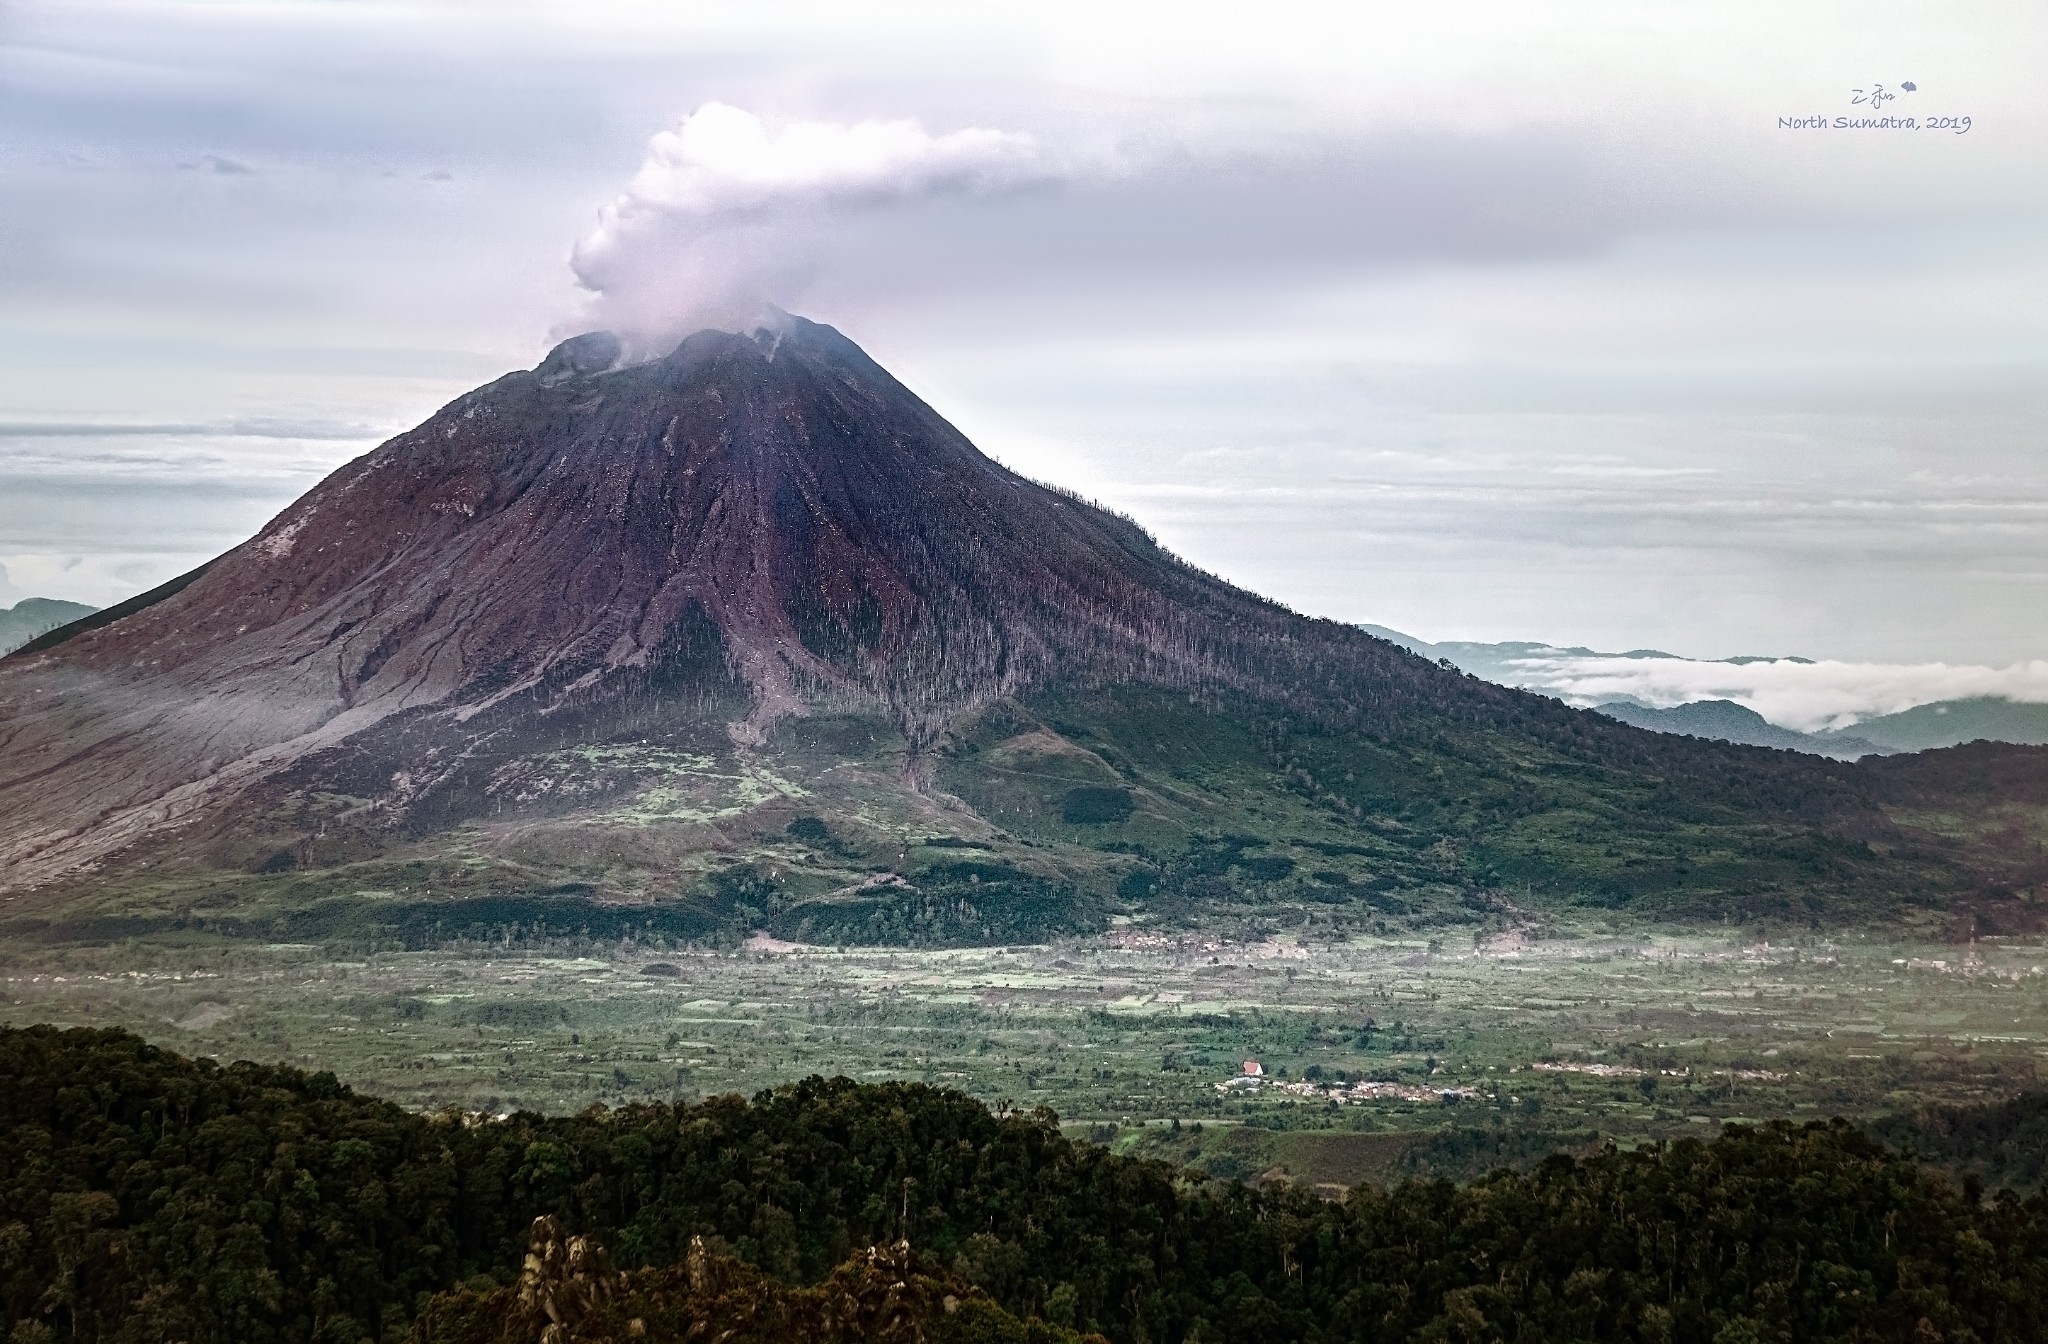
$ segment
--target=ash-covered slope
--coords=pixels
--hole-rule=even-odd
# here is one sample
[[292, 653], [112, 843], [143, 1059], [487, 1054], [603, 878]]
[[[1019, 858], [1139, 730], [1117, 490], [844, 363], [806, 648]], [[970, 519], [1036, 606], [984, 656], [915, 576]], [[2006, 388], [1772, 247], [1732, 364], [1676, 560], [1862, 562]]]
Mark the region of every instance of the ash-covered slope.
[[[750, 335], [703, 331], [660, 360], [617, 368], [618, 345], [602, 333], [567, 341], [535, 369], [493, 381], [328, 478], [249, 541], [192, 576], [42, 638], [0, 663], [0, 853], [8, 886], [43, 884], [101, 863], [167, 863], [166, 837], [201, 837], [178, 861], [224, 863], [220, 837], [304, 828], [271, 866], [333, 864], [335, 828], [420, 836], [487, 816], [499, 826], [601, 795], [643, 799], [611, 817], [608, 837], [500, 844], [530, 875], [573, 853], [603, 891], [621, 863], [671, 874], [691, 846], [732, 857], [793, 799], [907, 837], [866, 852], [835, 841], [834, 863], [884, 879], [911, 865], [911, 831], [943, 813], [982, 838], [1041, 827], [1040, 843], [1152, 854], [1150, 874], [1074, 868], [1066, 876], [1144, 894], [1183, 871], [1160, 849], [1299, 807], [1315, 853], [1352, 855], [1368, 870], [1329, 878], [1462, 884], [1588, 885], [1618, 900], [1664, 885], [1766, 901], [1809, 869], [1834, 890], [1869, 882], [1870, 843], [1894, 836], [1879, 791], [1847, 765], [1650, 733], [1459, 674], [1347, 626], [1305, 619], [1178, 562], [1134, 524], [1002, 469], [834, 330], [790, 317]], [[812, 785], [763, 772], [790, 749], [789, 725], [811, 717], [883, 723], [898, 801], [830, 794], [835, 748], [808, 747]], [[773, 852], [748, 871], [769, 887], [818, 853]], [[717, 777], [727, 792], [715, 806], [677, 790]], [[1903, 886], [1951, 885], [1922, 864]], [[1195, 845], [1189, 889], [1212, 890]], [[673, 834], [649, 851], [653, 821]]]

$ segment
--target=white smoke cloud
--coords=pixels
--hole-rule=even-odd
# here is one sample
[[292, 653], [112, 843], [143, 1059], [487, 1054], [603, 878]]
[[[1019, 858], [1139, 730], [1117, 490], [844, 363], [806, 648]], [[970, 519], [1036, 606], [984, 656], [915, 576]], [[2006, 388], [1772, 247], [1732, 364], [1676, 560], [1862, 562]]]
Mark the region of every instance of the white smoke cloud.
[[1891, 664], [1781, 659], [1738, 663], [1597, 655], [1517, 658], [1508, 665], [1513, 683], [1585, 706], [1629, 697], [1660, 708], [1705, 699], [1727, 699], [1751, 708], [1773, 723], [1800, 731], [1847, 727], [1862, 720], [1940, 701], [1982, 697], [2048, 704], [2048, 661], [2037, 660], [2000, 667], [1948, 663]]
[[800, 121], [771, 126], [744, 109], [713, 102], [650, 141], [643, 163], [623, 194], [601, 212], [597, 227], [576, 244], [570, 262], [581, 284], [597, 294], [587, 318], [638, 343], [651, 344], [707, 326], [731, 326], [753, 320], [765, 304], [789, 302], [824, 254], [832, 222], [849, 215], [949, 196], [986, 195], [1049, 181], [1053, 176], [1031, 136], [975, 127], [933, 136], [914, 120], [842, 122]]

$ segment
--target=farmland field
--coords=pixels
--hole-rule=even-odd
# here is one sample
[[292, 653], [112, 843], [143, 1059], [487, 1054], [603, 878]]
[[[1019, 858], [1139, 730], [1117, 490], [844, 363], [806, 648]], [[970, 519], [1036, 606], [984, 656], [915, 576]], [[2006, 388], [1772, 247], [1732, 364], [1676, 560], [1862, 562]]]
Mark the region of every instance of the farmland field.
[[811, 1074], [929, 1081], [1003, 1106], [1047, 1107], [1096, 1140], [1202, 1164], [1221, 1174], [1340, 1184], [1406, 1169], [1460, 1172], [1591, 1141], [1702, 1133], [1725, 1120], [1875, 1115], [1928, 1102], [1984, 1101], [2033, 1085], [2048, 1042], [2048, 948], [2033, 940], [1917, 945], [1849, 935], [1768, 941], [1606, 926], [1462, 939], [1236, 940], [1131, 926], [1054, 945], [942, 950], [832, 949], [756, 940], [723, 952], [592, 944], [369, 953], [344, 961], [313, 945], [143, 941], [108, 949], [15, 949], [0, 966], [5, 1021], [122, 1026], [185, 1052], [330, 1068], [346, 1082], [413, 1107], [550, 1111], [758, 1089]]

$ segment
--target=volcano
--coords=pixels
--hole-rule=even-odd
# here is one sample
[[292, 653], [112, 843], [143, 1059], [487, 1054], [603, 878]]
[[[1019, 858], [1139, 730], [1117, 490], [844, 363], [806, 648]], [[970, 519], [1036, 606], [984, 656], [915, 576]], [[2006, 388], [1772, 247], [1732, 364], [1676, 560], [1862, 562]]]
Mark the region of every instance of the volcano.
[[655, 361], [622, 365], [618, 341], [595, 332], [473, 392], [329, 477], [244, 544], [174, 583], [45, 635], [0, 662], [0, 853], [14, 910], [55, 927], [212, 916], [274, 931], [318, 917], [461, 931], [481, 922], [635, 921], [693, 937], [764, 926], [807, 937], [1004, 938], [1199, 909], [1328, 922], [1490, 917], [1540, 899], [1753, 915], [1942, 905], [1991, 881], [1958, 839], [1926, 829], [1923, 775], [1651, 733], [1465, 676], [1345, 625], [1302, 617], [1178, 561], [1134, 522], [1002, 468], [835, 330], [786, 315], [752, 332], [701, 331]]

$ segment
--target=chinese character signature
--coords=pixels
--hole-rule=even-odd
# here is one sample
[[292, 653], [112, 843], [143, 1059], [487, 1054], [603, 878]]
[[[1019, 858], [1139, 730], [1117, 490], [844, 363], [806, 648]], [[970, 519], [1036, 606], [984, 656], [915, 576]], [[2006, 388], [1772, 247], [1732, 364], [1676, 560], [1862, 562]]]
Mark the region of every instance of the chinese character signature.
[[[1852, 90], [1851, 104], [1867, 104], [1874, 110], [1888, 102], [1896, 100], [1898, 95], [1888, 90], [1881, 84], [1873, 84], [1869, 89], [1857, 88]], [[1905, 81], [1898, 86], [1901, 91], [1908, 93], [1916, 91], [1916, 84], [1910, 81]]]

